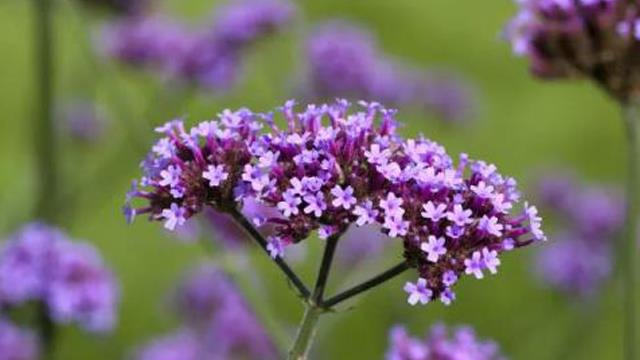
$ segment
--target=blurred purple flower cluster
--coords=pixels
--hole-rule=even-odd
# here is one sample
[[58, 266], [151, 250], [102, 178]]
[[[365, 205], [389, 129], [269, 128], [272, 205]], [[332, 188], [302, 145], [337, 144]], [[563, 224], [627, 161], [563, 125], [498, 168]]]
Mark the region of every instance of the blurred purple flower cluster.
[[6, 319], [0, 317], [0, 360], [35, 360], [39, 358], [39, 352], [37, 338], [32, 332], [17, 327]]
[[60, 129], [72, 138], [81, 142], [90, 144], [96, 142], [101, 139], [105, 132], [107, 123], [107, 119], [104, 113], [96, 103], [84, 100], [75, 100], [63, 104], [58, 112], [57, 117]]
[[573, 176], [556, 171], [539, 179], [537, 186], [540, 205], [556, 213], [561, 221], [562, 230], [553, 235], [553, 243], [540, 250], [537, 259], [537, 267], [543, 279], [557, 289], [574, 296], [587, 296], [595, 293], [603, 281], [607, 279], [612, 267], [612, 254], [616, 236], [621, 229], [624, 216], [624, 201], [616, 191], [603, 186], [585, 185]]
[[184, 326], [173, 334], [155, 340], [139, 352], [138, 360], [166, 360], [235, 359], [277, 359], [277, 352], [269, 337], [239, 291], [226, 275], [213, 265], [204, 265], [192, 273], [178, 288], [175, 298], [176, 309], [184, 321]]
[[[296, 112], [292, 100], [279, 109], [286, 127], [280, 129], [272, 114], [254, 113], [247, 109], [221, 112], [219, 120], [203, 122], [187, 131], [181, 121], [172, 121], [156, 130], [165, 136], [157, 141], [142, 167], [144, 172], [139, 189], [136, 181], [128, 194], [124, 212], [130, 222], [138, 214], [148, 213], [151, 220], [163, 221], [165, 228], [172, 230], [184, 224], [187, 219], [209, 207], [225, 212], [233, 212], [245, 198], [279, 210], [277, 216], [251, 219], [257, 225], [272, 225], [275, 231], [268, 239], [268, 250], [274, 258], [283, 256], [286, 247], [307, 238], [316, 230], [320, 238], [339, 237], [354, 223], [358, 226], [374, 224], [390, 237], [401, 238], [407, 263], [418, 270], [421, 279], [405, 286], [411, 304], [425, 304], [436, 298], [448, 305], [455, 297], [451, 288], [464, 273], [482, 279], [485, 271], [496, 273], [501, 253], [545, 239], [536, 208], [525, 203], [521, 212], [512, 214], [520, 199], [515, 180], [501, 175], [493, 164], [471, 160], [463, 153], [457, 167], [441, 145], [422, 137], [405, 140], [396, 134], [395, 112], [375, 103], [363, 103], [360, 111], [352, 112], [348, 102], [341, 100], [331, 104], [309, 105], [303, 112]], [[145, 201], [144, 207], [134, 208], [130, 204], [136, 197]]]
[[640, 91], [639, 51], [638, 43], [640, 39], [640, 20], [636, 2], [623, 0], [519, 0], [520, 10], [507, 27], [506, 35], [511, 42], [515, 53], [529, 58], [532, 72], [543, 78], [565, 78], [575, 76], [583, 76], [593, 79], [612, 96], [622, 101], [628, 100], [631, 95]]
[[283, 0], [238, 0], [220, 9], [213, 25], [196, 28], [191, 27], [184, 23], [159, 15], [152, 15], [126, 18], [113, 23], [105, 28], [103, 34], [103, 43], [107, 55], [123, 63], [159, 71], [164, 77], [188, 84], [193, 84], [213, 90], [227, 90], [235, 84], [244, 54], [248, 47], [270, 34], [279, 30], [291, 21], [294, 11], [293, 5]]
[[468, 327], [463, 327], [457, 328], [451, 337], [448, 336], [446, 327], [443, 325], [436, 325], [432, 329], [430, 334], [423, 339], [414, 338], [409, 336], [405, 328], [401, 326], [395, 326], [390, 333], [390, 341], [389, 348], [386, 354], [385, 360], [494, 360], [505, 359], [500, 354], [498, 346], [494, 342], [477, 340], [474, 330]]
[[102, 332], [111, 330], [115, 324], [119, 290], [113, 275], [105, 266], [96, 250], [90, 244], [73, 242], [64, 234], [58, 230], [43, 224], [33, 223], [26, 226], [9, 238], [2, 248], [0, 254], [0, 305], [15, 306], [31, 301], [39, 301], [46, 305], [50, 316], [55, 322], [63, 324], [76, 322], [89, 331]]
[[349, 97], [361, 99], [374, 99], [388, 104], [412, 106], [434, 113], [441, 118], [448, 121], [460, 121], [468, 118], [473, 110], [475, 100], [470, 85], [458, 75], [442, 71], [420, 71], [409, 67], [387, 56], [379, 49], [373, 36], [364, 29], [346, 22], [332, 21], [319, 26], [311, 35], [307, 41], [307, 55], [308, 68], [302, 81], [303, 93], [308, 97], [325, 99], [339, 97]]

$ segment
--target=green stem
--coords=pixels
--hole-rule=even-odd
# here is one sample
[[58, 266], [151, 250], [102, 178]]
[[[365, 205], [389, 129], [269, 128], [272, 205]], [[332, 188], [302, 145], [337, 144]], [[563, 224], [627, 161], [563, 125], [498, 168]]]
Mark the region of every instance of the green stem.
[[[50, 0], [33, 0], [34, 46], [34, 57], [36, 80], [38, 111], [33, 125], [37, 172], [39, 173], [36, 203], [36, 217], [48, 222], [54, 222], [59, 199], [56, 168], [57, 149], [53, 119], [52, 106], [54, 94], [53, 79], [53, 46], [52, 5]], [[40, 338], [42, 345], [44, 360], [53, 358], [56, 329], [50, 317], [46, 304], [40, 304], [38, 310], [38, 318]]]
[[52, 110], [53, 88], [53, 57], [51, 0], [33, 0], [33, 10], [35, 67], [38, 109], [33, 128], [34, 134], [36, 161], [36, 167], [39, 172], [36, 211], [36, 216], [47, 221], [51, 221], [56, 211], [57, 192], [56, 159], [57, 148], [56, 144]]
[[311, 301], [307, 304], [303, 318], [300, 324], [296, 338], [288, 354], [288, 360], [303, 360], [307, 359], [308, 353], [314, 338], [316, 331], [319, 319], [324, 310]]
[[[228, 212], [233, 218], [260, 246], [268, 255], [269, 252], [267, 249], [267, 240], [262, 235], [240, 211], [236, 209], [232, 209]], [[310, 297], [310, 292], [305, 284], [281, 257], [277, 257], [273, 260], [283, 273], [289, 280], [291, 284], [295, 287], [300, 297], [306, 300]]]
[[404, 261], [364, 282], [357, 285], [327, 300], [322, 302], [322, 307], [328, 309], [352, 297], [369, 290], [401, 274], [409, 268], [409, 265]]
[[621, 245], [620, 257], [623, 280], [624, 342], [625, 360], [636, 360], [638, 355], [636, 345], [636, 286], [637, 242], [636, 237], [638, 209], [638, 149], [638, 109], [632, 103], [624, 107], [624, 121], [626, 130], [628, 153], [628, 160], [626, 191], [626, 211], [623, 241]]

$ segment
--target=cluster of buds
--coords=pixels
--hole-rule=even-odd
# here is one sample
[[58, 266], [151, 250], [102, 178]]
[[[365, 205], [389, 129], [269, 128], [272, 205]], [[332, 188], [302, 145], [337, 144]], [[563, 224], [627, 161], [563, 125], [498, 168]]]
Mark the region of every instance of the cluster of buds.
[[[521, 199], [514, 179], [500, 175], [495, 166], [481, 161], [472, 161], [463, 153], [457, 166], [442, 146], [426, 138], [404, 139], [396, 133], [395, 111], [374, 103], [362, 103], [360, 111], [351, 112], [348, 101], [339, 100], [332, 104], [310, 105], [303, 112], [296, 112], [292, 100], [279, 109], [285, 126], [279, 127], [272, 113], [260, 114], [244, 109], [234, 112], [226, 110], [219, 115], [219, 120], [204, 122], [186, 131], [181, 121], [173, 121], [158, 129], [164, 136], [154, 146], [151, 154], [143, 163], [144, 176], [129, 193], [125, 213], [130, 221], [138, 214], [147, 213], [151, 219], [163, 221], [167, 229], [174, 229], [208, 206], [227, 213], [235, 210], [247, 198], [278, 210], [278, 216], [251, 219], [256, 226], [271, 225], [273, 233], [268, 239], [268, 249], [274, 258], [283, 256], [286, 247], [308, 238], [315, 232], [321, 239], [338, 238], [351, 226], [376, 225], [385, 235], [403, 241], [405, 262], [419, 272], [419, 280], [406, 286], [410, 304], [425, 304], [435, 298], [449, 305], [455, 296], [451, 288], [460, 276], [467, 274], [481, 279], [486, 271], [495, 273], [500, 262], [498, 254], [545, 239], [536, 208], [525, 203], [521, 211], [515, 212]], [[134, 208], [130, 202], [135, 198], [145, 199], [145, 206]]]
[[64, 233], [45, 225], [36, 223], [28, 225], [12, 236], [4, 245], [0, 252], [0, 304], [11, 307], [21, 305], [31, 301], [38, 301], [46, 305], [50, 316], [55, 322], [63, 324], [77, 322], [88, 331], [103, 332], [111, 330], [115, 324], [119, 290], [113, 275], [105, 266], [96, 250], [88, 244], [72, 242]]
[[449, 338], [447, 328], [443, 325], [436, 325], [431, 329], [431, 333], [424, 339], [410, 337], [404, 327], [400, 326], [395, 326], [390, 332], [389, 338], [390, 342], [389, 348], [385, 356], [386, 360], [459, 360], [463, 359], [476, 360], [496, 360], [503, 359], [496, 344], [490, 341], [481, 341], [476, 338], [476, 334], [471, 327], [461, 327], [456, 329], [454, 335]]
[[110, 24], [102, 34], [106, 55], [126, 64], [152, 69], [173, 80], [188, 84], [194, 84], [207, 89], [216, 90], [227, 90], [236, 82], [243, 55], [252, 44], [277, 31], [289, 23], [294, 13], [293, 8], [289, 3], [278, 0], [254, 0], [250, 1], [238, 1], [230, 4], [218, 12], [214, 25], [204, 28], [195, 30], [180, 22], [157, 15], [132, 17]]
[[627, 102], [640, 91], [640, 22], [637, 1], [619, 0], [519, 0], [520, 10], [507, 27], [507, 35], [512, 43], [515, 54], [529, 57], [533, 73], [543, 78], [565, 78], [575, 76], [590, 78], [617, 100]]

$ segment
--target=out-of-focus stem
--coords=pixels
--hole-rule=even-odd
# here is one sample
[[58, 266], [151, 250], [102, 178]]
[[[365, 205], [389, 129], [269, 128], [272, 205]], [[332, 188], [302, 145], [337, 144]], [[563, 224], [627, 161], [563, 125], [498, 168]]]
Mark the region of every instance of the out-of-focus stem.
[[[37, 178], [36, 205], [35, 211], [36, 217], [48, 222], [54, 222], [58, 206], [59, 194], [57, 180], [56, 164], [57, 150], [52, 108], [54, 94], [53, 81], [53, 42], [52, 7], [51, 0], [33, 0], [33, 21], [35, 77], [37, 111], [33, 122], [35, 158]], [[42, 343], [43, 359], [49, 359], [53, 357], [55, 334], [55, 326], [50, 317], [46, 304], [41, 303], [38, 308], [38, 318], [40, 338]]]
[[56, 203], [58, 195], [56, 167], [56, 160], [57, 150], [52, 110], [53, 88], [53, 44], [52, 39], [53, 31], [52, 27], [51, 0], [33, 0], [34, 50], [34, 57], [36, 84], [36, 98], [37, 110], [33, 124], [35, 153], [38, 187], [37, 191], [36, 216], [47, 221], [52, 221], [56, 211]]
[[636, 328], [637, 315], [636, 300], [637, 265], [637, 241], [636, 237], [638, 210], [638, 170], [639, 151], [638, 136], [638, 107], [633, 104], [628, 104], [623, 108], [627, 142], [627, 159], [628, 163], [627, 170], [626, 193], [626, 210], [624, 232], [624, 236], [619, 253], [623, 282], [623, 300], [624, 344], [625, 360], [638, 360]]

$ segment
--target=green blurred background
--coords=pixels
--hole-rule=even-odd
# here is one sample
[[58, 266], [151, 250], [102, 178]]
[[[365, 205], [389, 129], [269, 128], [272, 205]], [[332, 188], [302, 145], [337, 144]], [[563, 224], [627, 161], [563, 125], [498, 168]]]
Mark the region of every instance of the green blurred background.
[[[425, 68], [441, 67], [458, 71], [471, 80], [479, 93], [479, 115], [466, 127], [447, 126], [422, 114], [401, 111], [399, 117], [407, 126], [400, 131], [409, 136], [420, 132], [446, 146], [451, 155], [463, 151], [496, 164], [502, 171], [519, 179], [523, 187], [543, 168], [554, 166], [573, 168], [590, 181], [619, 183], [624, 172], [623, 133], [616, 106], [588, 83], [541, 83], [529, 76], [526, 62], [513, 56], [508, 45], [499, 37], [503, 26], [516, 9], [510, 1], [444, 0], [319, 0], [298, 2], [299, 12], [295, 26], [283, 34], [271, 38], [251, 51], [242, 81], [229, 95], [217, 96], [201, 93], [187, 96], [162, 87], [151, 77], [94, 60], [89, 43], [106, 17], [72, 8], [71, 0], [57, 0], [55, 8], [56, 99], [95, 96], [111, 118], [108, 135], [96, 145], [85, 146], [61, 139], [60, 159], [62, 184], [69, 199], [59, 211], [61, 225], [74, 237], [90, 241], [99, 248], [120, 279], [123, 295], [118, 329], [111, 335], [99, 339], [72, 328], [62, 330], [56, 359], [120, 359], [148, 339], [172, 330], [178, 322], [166, 308], [167, 295], [185, 270], [211, 257], [201, 245], [180, 243], [169, 237], [159, 226], [140, 219], [132, 226], [126, 226], [120, 210], [130, 180], [138, 175], [137, 165], [150, 143], [148, 123], [159, 123], [184, 114], [189, 124], [212, 117], [225, 107], [248, 106], [257, 111], [269, 110], [286, 100], [295, 74], [302, 70], [300, 56], [304, 34], [316, 23], [336, 17], [355, 21], [373, 31], [386, 53]], [[616, 284], [606, 286], [601, 297], [588, 304], [573, 303], [546, 289], [534, 278], [531, 259], [535, 248], [506, 254], [498, 276], [479, 281], [468, 279], [457, 285], [458, 300], [448, 308], [436, 303], [423, 308], [406, 306], [402, 284], [414, 276], [409, 273], [365, 295], [351, 308], [325, 317], [314, 350], [314, 359], [380, 359], [384, 354], [389, 326], [398, 323], [407, 324], [415, 336], [424, 333], [434, 322], [474, 325], [480, 337], [494, 339], [511, 359], [613, 359], [621, 357], [621, 315]], [[33, 158], [32, 119], [36, 115], [31, 5], [30, 1], [0, 0], [0, 234], [8, 234], [32, 218], [36, 171]], [[277, 320], [292, 337], [303, 308], [271, 262], [255, 247], [245, 270], [254, 279], [241, 286], [246, 293], [261, 294], [250, 301]], [[176, 15], [204, 22], [217, 1], [191, 0], [166, 0], [161, 6]], [[315, 272], [320, 249], [312, 248], [306, 262], [295, 266], [310, 281]], [[367, 265], [367, 272], [381, 270], [400, 254], [392, 251], [383, 262]], [[339, 284], [344, 275], [335, 272], [332, 283]]]

